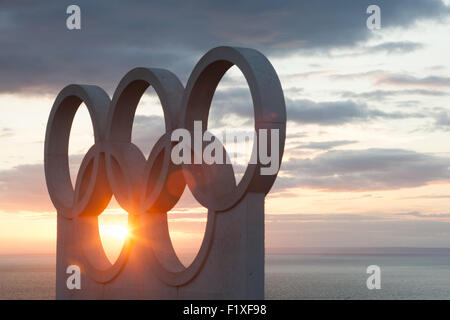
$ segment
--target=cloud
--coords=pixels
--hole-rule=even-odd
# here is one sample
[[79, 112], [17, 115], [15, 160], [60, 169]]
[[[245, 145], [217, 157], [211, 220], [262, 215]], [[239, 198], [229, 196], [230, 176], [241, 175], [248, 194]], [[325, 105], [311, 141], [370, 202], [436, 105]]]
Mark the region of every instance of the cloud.
[[4, 127], [6, 128], [1, 128], [0, 131], [0, 138], [7, 138], [13, 136], [14, 134], [11, 128]]
[[355, 98], [381, 101], [391, 97], [406, 96], [414, 95], [431, 96], [439, 97], [440, 96], [445, 96], [449, 94], [445, 92], [437, 90], [414, 89], [412, 90], [376, 90], [358, 93], [354, 92], [346, 91], [341, 93], [342, 98]]
[[[408, 74], [393, 73], [383, 70], [371, 70], [371, 71], [342, 74], [334, 74], [329, 76], [331, 80], [352, 80], [357, 81], [368, 78], [374, 81], [376, 85], [384, 84], [386, 85], [408, 87], [437, 88], [441, 88], [450, 86], [450, 77], [434, 76], [432, 75], [423, 77], [419, 77]], [[399, 90], [395, 91], [391, 90], [378, 90], [379, 93], [384, 93], [392, 95], [402, 94], [431, 95], [444, 95], [445, 93], [437, 90], [419, 89], [415, 89], [411, 90]], [[368, 92], [369, 96], [372, 92]], [[378, 91], [372, 91], [376, 93]]]
[[450, 128], [450, 117], [449, 113], [445, 110], [440, 110], [442, 111], [439, 111], [434, 114], [435, 122], [435, 127], [446, 130], [449, 130]]
[[331, 57], [351, 57], [363, 55], [377, 54], [382, 53], [390, 55], [395, 54], [404, 54], [413, 52], [423, 48], [425, 46], [422, 44], [417, 42], [407, 41], [393, 41], [389, 42], [385, 42], [374, 45], [367, 45], [363, 44], [354, 48], [348, 52], [339, 52], [339, 51], [331, 53]]
[[293, 214], [266, 214], [266, 222], [273, 223], [285, 222], [289, 223], [302, 222], [318, 222], [322, 221], [331, 222], [331, 221], [340, 222], [361, 221], [382, 220], [384, 221], [388, 219], [386, 214], [381, 215], [373, 214], [365, 214], [343, 213], [321, 213], [315, 214], [295, 213], [297, 214], [291, 213]]
[[1, 210], [8, 212], [28, 211], [39, 212], [46, 212], [54, 210], [48, 195], [44, 175], [44, 169], [42, 164], [31, 164], [27, 165], [20, 165], [8, 170], [0, 170], [0, 196]]
[[314, 71], [298, 73], [282, 75], [283, 79], [291, 81], [299, 80], [303, 80], [308, 79], [314, 77], [326, 75], [331, 73], [333, 71], [329, 70], [324, 70], [320, 71]]
[[[9, 169], [0, 170], [0, 210], [7, 212], [19, 212], [23, 211], [36, 212], [52, 212], [55, 210], [52, 204], [46, 187], [44, 167], [42, 163], [34, 164], [19, 165]], [[150, 150], [165, 130], [163, 117], [157, 116], [149, 116], [137, 115], [134, 121], [132, 135], [132, 142], [136, 144], [143, 152], [147, 157]], [[77, 176], [80, 164], [86, 154], [71, 154], [69, 157], [70, 173], [72, 178]], [[183, 204], [186, 208], [195, 206], [194, 201], [190, 198], [184, 200]]]
[[[428, 115], [417, 112], [386, 112], [368, 107], [366, 103], [362, 102], [356, 102], [350, 99], [344, 100], [317, 102], [306, 99], [294, 99], [286, 98], [286, 104], [288, 120], [301, 124], [337, 125], [379, 119], [394, 119], [423, 118]], [[214, 126], [229, 126], [229, 122], [225, 121], [231, 116], [237, 117], [242, 121], [244, 125], [251, 125], [253, 118], [253, 105], [249, 89], [245, 87], [234, 87], [236, 88], [218, 90], [214, 95], [210, 117]], [[432, 94], [432, 91], [428, 92], [425, 90], [410, 90], [410, 93]], [[380, 92], [379, 95], [386, 94], [397, 94], [392, 92]], [[352, 95], [348, 91], [342, 95]]]
[[379, 84], [386, 84], [398, 86], [406, 86], [427, 87], [446, 87], [450, 86], [450, 77], [431, 76], [425, 77], [417, 77], [409, 75], [397, 74], [389, 74], [391, 75], [386, 75], [380, 78], [377, 82]]
[[424, 46], [420, 43], [408, 41], [399, 41], [397, 42], [386, 42], [376, 45], [366, 47], [366, 52], [369, 53], [373, 53], [384, 52], [389, 54], [400, 53], [406, 53], [414, 51], [422, 48]]
[[[49, 197], [46, 185], [44, 167], [42, 162], [35, 164], [30, 164], [20, 165], [7, 169], [0, 170], [0, 211], [11, 212], [29, 211], [30, 212], [53, 212], [54, 208]], [[147, 157], [150, 150], [159, 138], [165, 131], [165, 126], [163, 118], [159, 116], [152, 116], [136, 115], [133, 123], [132, 142], [136, 144]], [[77, 177], [78, 171], [85, 154], [71, 154], [69, 157], [70, 174], [72, 178]], [[192, 207], [196, 204], [190, 198], [182, 203], [186, 207]]]
[[422, 195], [418, 196], [404, 197], [401, 199], [443, 199], [450, 198], [450, 194], [432, 194], [428, 195]]
[[450, 159], [427, 154], [418, 153], [413, 151], [400, 149], [367, 149], [365, 150], [331, 150], [319, 155], [315, 158], [301, 159], [292, 158], [282, 164], [283, 176], [278, 177], [277, 186], [281, 190], [292, 187], [300, 187], [331, 191], [353, 191], [384, 190], [416, 187], [439, 181], [450, 181]]
[[287, 99], [287, 114], [289, 120], [301, 124], [337, 125], [339, 125], [361, 121], [365, 121], [379, 118], [384, 119], [422, 118], [426, 116], [420, 113], [412, 113], [396, 112], [388, 113], [378, 110], [369, 108], [365, 103], [358, 103], [351, 100], [319, 102], [315, 102], [311, 100], [301, 99], [297, 100]]
[[[0, 170], [0, 210], [7, 212], [52, 212], [55, 210], [49, 197], [46, 185], [44, 167], [43, 163], [37, 163], [35, 164], [29, 164], [19, 165], [8, 169]], [[74, 154], [69, 156], [69, 169], [71, 177], [76, 177], [82, 160], [85, 154]]]
[[[242, 83], [232, 80], [234, 88], [218, 88], [214, 94], [208, 120], [208, 128], [221, 128], [226, 129], [230, 127], [230, 124], [241, 126], [246, 126], [253, 127], [254, 117], [254, 112], [253, 103], [250, 91], [244, 79], [242, 79]], [[230, 82], [230, 78], [225, 78], [223, 82]], [[245, 87], [240, 86], [244, 83]]]
[[159, 138], [165, 133], [165, 125], [164, 118], [160, 116], [152, 115], [153, 116], [136, 115], [134, 119], [133, 125], [132, 136], [132, 142], [138, 146], [144, 154], [147, 157]]
[[434, 108], [432, 108], [428, 110], [430, 116], [434, 121], [431, 125], [427, 126], [426, 129], [431, 131], [438, 130], [449, 131], [450, 129], [450, 114], [447, 109], [438, 107]]
[[289, 223], [320, 222], [369, 222], [371, 221], [375, 222], [396, 221], [403, 221], [403, 217], [407, 216], [432, 219], [446, 219], [450, 218], [450, 213], [441, 213], [437, 214], [429, 213], [423, 213], [418, 211], [404, 212], [371, 212], [369, 210], [365, 213], [317, 213], [313, 214], [303, 213], [276, 214], [270, 213], [266, 214], [266, 222], [271, 223]]
[[[367, 219], [365, 214], [357, 214], [353, 217], [344, 217], [340, 220], [333, 220], [333, 214], [319, 216], [317, 220], [304, 221], [280, 220], [267, 224], [266, 231], [267, 247], [334, 247], [377, 247], [447, 247], [450, 240], [450, 222], [444, 219], [406, 219], [399, 217], [386, 219], [386, 213], [378, 212], [371, 215], [372, 219]], [[327, 220], [328, 216], [331, 220]]]
[[298, 149], [308, 149], [323, 150], [327, 150], [331, 149], [335, 147], [347, 145], [356, 143], [359, 141], [351, 140], [338, 140], [334, 141], [329, 141], [315, 142], [311, 142], [307, 144], [297, 146]]
[[415, 211], [411, 212], [408, 212], [401, 215], [403, 215], [416, 217], [423, 218], [443, 218], [445, 219], [450, 218], [450, 213], [431, 214], [425, 214], [421, 212]]
[[346, 73], [342, 74], [336, 74], [330, 75], [330, 79], [333, 80], [360, 80], [364, 78], [372, 78], [377, 76], [381, 76], [386, 74], [387, 73], [383, 70], [377, 69], [379, 70], [374, 70], [363, 72]]
[[[9, 75], [0, 80], [0, 92], [24, 92], [56, 94], [59, 89], [70, 83], [81, 83], [98, 84], [111, 92], [125, 72], [136, 66], [152, 66], [168, 68], [175, 72], [185, 81], [198, 58], [211, 48], [220, 45], [232, 45], [253, 47], [268, 55], [285, 55], [294, 53], [325, 52], [333, 48], [350, 47], [368, 40], [373, 34], [365, 25], [367, 16], [366, 9], [373, 2], [368, 0], [356, 1], [349, 0], [333, 1], [276, 1], [256, 0], [243, 2], [231, 1], [221, 2], [204, 0], [191, 2], [179, 1], [154, 2], [105, 0], [95, 2], [84, 0], [76, 1], [81, 9], [81, 30], [67, 31], [65, 24], [67, 6], [72, 3], [68, 1], [40, 1], [38, 6], [32, 6], [21, 0], [3, 2], [0, 29], [0, 42], [2, 46], [0, 53], [0, 73]], [[376, 2], [382, 9], [383, 28], [410, 27], [420, 20], [429, 19], [440, 21], [449, 15], [449, 9], [439, 0], [399, 0], [395, 1], [381, 0]], [[399, 46], [391, 45], [391, 50], [398, 50]], [[377, 50], [390, 49], [386, 47]]]

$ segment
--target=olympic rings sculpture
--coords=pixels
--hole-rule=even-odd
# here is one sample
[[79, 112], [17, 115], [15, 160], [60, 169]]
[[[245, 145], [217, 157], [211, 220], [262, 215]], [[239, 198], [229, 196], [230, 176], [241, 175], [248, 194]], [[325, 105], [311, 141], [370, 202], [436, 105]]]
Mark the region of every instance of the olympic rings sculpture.
[[[208, 219], [202, 246], [192, 264], [187, 269], [180, 264], [168, 269], [158, 257], [161, 253], [155, 252], [158, 276], [168, 285], [177, 286], [187, 283], [198, 273], [207, 255], [213, 235], [215, 215], [223, 213], [237, 205], [247, 193], [268, 193], [277, 175], [260, 175], [260, 164], [249, 164], [240, 182], [237, 186], [231, 164], [215, 165], [175, 165], [170, 159], [170, 133], [177, 128], [192, 130], [194, 121], [201, 121], [206, 125], [212, 99], [217, 86], [226, 71], [234, 65], [240, 69], [249, 85], [254, 107], [255, 129], [279, 129], [279, 160], [283, 155], [286, 126], [286, 113], [283, 92], [276, 72], [266, 57], [254, 49], [230, 47], [217, 47], [206, 53], [199, 61], [192, 72], [185, 88], [177, 77], [168, 70], [155, 68], [136, 68], [127, 73], [119, 83], [111, 101], [105, 90], [93, 85], [70, 85], [61, 90], [54, 103], [48, 121], [45, 143], [45, 173], [48, 190], [59, 217], [76, 222], [78, 227], [76, 236], [82, 243], [84, 238], [98, 232], [98, 224], [93, 224], [85, 217], [96, 217], [102, 213], [114, 194], [120, 206], [128, 212], [130, 217], [169, 211], [178, 201], [187, 185], [197, 201], [208, 209]], [[136, 109], [143, 94], [150, 85], [154, 88], [160, 100], [164, 115], [166, 133], [157, 141], [147, 160], [136, 145], [131, 142], [131, 133]], [[95, 142], [85, 155], [80, 167], [74, 189], [71, 183], [68, 160], [68, 148], [71, 125], [76, 112], [81, 103], [85, 103], [91, 118]], [[89, 275], [98, 282], [105, 283], [115, 278], [125, 264], [131, 247], [131, 240], [127, 240], [117, 261], [113, 264], [94, 265], [88, 263], [86, 267]], [[171, 240], [167, 229], [150, 236]]]

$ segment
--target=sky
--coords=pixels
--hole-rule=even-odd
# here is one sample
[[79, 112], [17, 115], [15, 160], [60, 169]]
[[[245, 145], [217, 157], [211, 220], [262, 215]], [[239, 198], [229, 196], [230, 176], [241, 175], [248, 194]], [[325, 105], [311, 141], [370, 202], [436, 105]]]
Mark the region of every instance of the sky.
[[[288, 122], [285, 154], [277, 180], [266, 200], [266, 248], [325, 247], [448, 247], [450, 243], [450, 121], [450, 1], [425, 0], [368, 1], [364, 0], [268, 1], [121, 1], [42, 1], [36, 6], [20, 0], [0, 2], [0, 254], [55, 253], [56, 215], [46, 189], [43, 166], [43, 154], [45, 127], [54, 99], [63, 87], [72, 83], [94, 84], [103, 87], [111, 97], [122, 76], [134, 67], [159, 67], [171, 70], [185, 84], [196, 62], [212, 47], [227, 45], [254, 48], [266, 55], [278, 73], [285, 94]], [[251, 130], [253, 120], [251, 96], [244, 78], [238, 69], [232, 68], [222, 80], [215, 94], [209, 119], [211, 132]], [[169, 215], [169, 226], [177, 252], [198, 250], [203, 235], [206, 212], [187, 191]], [[147, 154], [164, 128], [160, 104], [152, 89], [148, 89], [139, 105], [133, 129], [133, 142]], [[86, 109], [81, 107], [75, 116], [69, 148], [72, 178], [76, 177], [80, 161], [93, 141], [91, 124]], [[105, 246], [120, 247], [127, 214], [114, 201], [100, 218]], [[67, 30], [66, 7], [76, 3], [81, 9], [81, 30]], [[366, 25], [368, 5], [377, 4], [381, 10], [381, 30], [369, 30]], [[237, 178], [242, 167], [235, 165]]]

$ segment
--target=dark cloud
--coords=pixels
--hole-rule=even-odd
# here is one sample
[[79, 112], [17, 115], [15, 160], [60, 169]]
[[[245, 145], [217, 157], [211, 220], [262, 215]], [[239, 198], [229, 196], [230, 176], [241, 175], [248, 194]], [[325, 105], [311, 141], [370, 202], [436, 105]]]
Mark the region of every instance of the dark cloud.
[[371, 109], [364, 103], [360, 103], [350, 100], [339, 101], [317, 102], [304, 99], [295, 100], [287, 99], [287, 114], [289, 120], [301, 124], [337, 125], [340, 125], [353, 122], [372, 120], [378, 118], [385, 119], [395, 119], [418, 118], [422, 118], [426, 115], [419, 113], [415, 113], [393, 112], [389, 113], [375, 109]]
[[[357, 102], [349, 100], [317, 102], [305, 99], [292, 99], [286, 98], [287, 115], [289, 120], [301, 124], [340, 125], [355, 122], [365, 121], [377, 119], [394, 119], [423, 118], [427, 115], [417, 112], [386, 112], [369, 107], [363, 102]], [[210, 117], [213, 126], [218, 127], [229, 126], [228, 117], [233, 116], [240, 118], [245, 125], [251, 125], [253, 117], [253, 105], [249, 89], [246, 87], [238, 87], [230, 89], [218, 90], [214, 95]], [[407, 93], [429, 94], [438, 93], [424, 90], [409, 90]], [[387, 91], [378, 93], [380, 95], [384, 94], [388, 95], [397, 93]], [[351, 93], [347, 92], [342, 94], [351, 96]], [[367, 96], [372, 95], [367, 92]]]
[[450, 177], [449, 165], [450, 159], [427, 154], [418, 153], [413, 151], [398, 149], [367, 149], [365, 150], [332, 150], [310, 159], [290, 159], [282, 164], [281, 170], [285, 174], [278, 178], [277, 185], [281, 190], [290, 187], [302, 187], [332, 191], [358, 191], [396, 189], [421, 186], [432, 182], [449, 181]]
[[[349, 47], [369, 39], [373, 33], [366, 28], [366, 9], [373, 1], [332, 0], [310, 1], [225, 1], [171, 1], [157, 2], [105, 0], [96, 2], [84, 0], [77, 1], [82, 13], [82, 30], [68, 31], [65, 25], [67, 6], [73, 3], [68, 1], [40, 1], [38, 5], [20, 1], [2, 1], [0, 32], [0, 73], [4, 75], [0, 82], [0, 92], [15, 92], [20, 91], [55, 94], [60, 88], [69, 83], [82, 83], [99, 84], [111, 92], [124, 73], [136, 66], [153, 66], [169, 68], [178, 74], [184, 82], [197, 59], [207, 50], [218, 45], [233, 45], [253, 47], [269, 55], [279, 55], [308, 50], [325, 51], [338, 47]], [[440, 20], [448, 15], [449, 9], [439, 0], [399, 0], [395, 1], [381, 0], [376, 2], [382, 9], [382, 28], [409, 27], [419, 20], [428, 19]]]

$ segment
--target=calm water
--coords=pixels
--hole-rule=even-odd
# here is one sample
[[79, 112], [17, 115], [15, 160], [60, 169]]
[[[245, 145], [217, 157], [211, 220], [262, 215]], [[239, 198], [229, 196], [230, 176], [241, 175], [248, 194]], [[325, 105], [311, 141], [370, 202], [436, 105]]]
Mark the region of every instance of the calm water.
[[[450, 255], [403, 255], [399, 256], [389, 255], [271, 255], [266, 258], [266, 299], [273, 299], [450, 299]], [[366, 267], [375, 264], [381, 268], [381, 290], [368, 290], [366, 284], [367, 276]]]
[[[361, 254], [297, 254], [293, 255], [266, 255], [266, 298], [271, 299], [450, 299], [450, 254], [409, 254], [395, 255], [373, 254], [369, 255]], [[55, 282], [54, 267], [54, 257], [0, 257], [0, 299], [53, 299]], [[373, 264], [380, 266], [382, 271], [381, 290], [368, 290], [366, 286], [366, 267]]]

